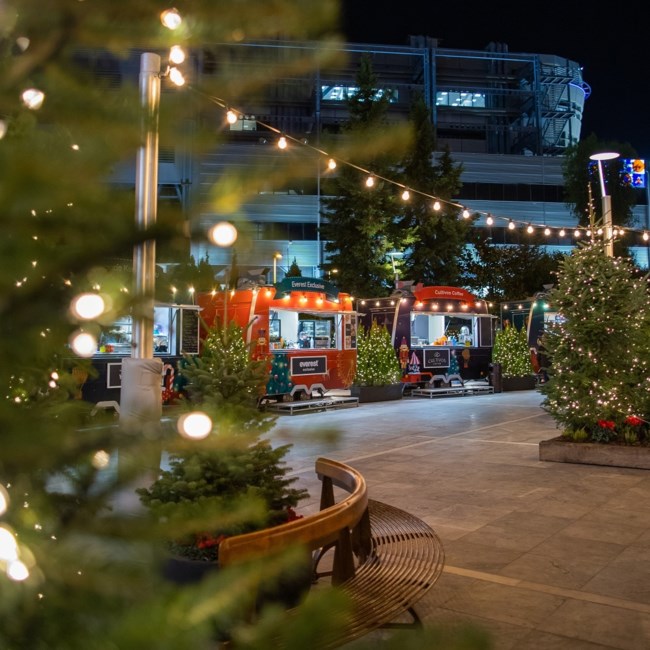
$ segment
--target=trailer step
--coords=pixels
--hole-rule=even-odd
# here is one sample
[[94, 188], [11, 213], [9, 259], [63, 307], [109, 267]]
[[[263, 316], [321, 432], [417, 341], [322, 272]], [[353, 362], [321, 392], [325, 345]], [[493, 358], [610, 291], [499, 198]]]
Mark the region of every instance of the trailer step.
[[272, 402], [262, 404], [261, 408], [266, 411], [282, 414], [294, 415], [309, 412], [320, 412], [324, 411], [344, 408], [357, 407], [359, 402], [358, 397], [328, 397], [324, 398], [288, 402]]
[[452, 386], [436, 388], [419, 388], [411, 390], [410, 395], [417, 397], [426, 397], [431, 398], [436, 397], [455, 396], [459, 396], [494, 393], [494, 388], [490, 385], [469, 385], [465, 384], [464, 386]]

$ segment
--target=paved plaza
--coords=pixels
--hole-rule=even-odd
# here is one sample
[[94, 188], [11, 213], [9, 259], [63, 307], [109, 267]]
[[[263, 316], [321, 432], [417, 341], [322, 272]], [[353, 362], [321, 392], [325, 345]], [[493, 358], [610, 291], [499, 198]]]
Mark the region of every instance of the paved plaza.
[[270, 436], [274, 444], [292, 443], [288, 462], [313, 497], [303, 510], [316, 509], [320, 486], [312, 471], [315, 458], [323, 456], [342, 461], [359, 470], [367, 480], [370, 497], [407, 510], [430, 524], [441, 538], [447, 558], [443, 576], [416, 608], [427, 623], [459, 624], [468, 621], [490, 632], [495, 650], [642, 650], [650, 649], [650, 471], [547, 462], [538, 460], [538, 442], [559, 435], [552, 418], [541, 409], [542, 396], [534, 390], [484, 395], [428, 399], [413, 397], [327, 412], [280, 416]]

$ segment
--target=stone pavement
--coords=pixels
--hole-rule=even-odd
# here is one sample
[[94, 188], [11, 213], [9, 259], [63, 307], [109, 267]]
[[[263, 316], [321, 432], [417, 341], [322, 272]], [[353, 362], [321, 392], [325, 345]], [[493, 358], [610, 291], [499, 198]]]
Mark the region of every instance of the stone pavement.
[[280, 416], [270, 436], [275, 444], [292, 443], [288, 463], [314, 498], [303, 509], [316, 509], [319, 484], [313, 473], [313, 461], [321, 455], [345, 462], [359, 470], [367, 480], [370, 497], [400, 507], [427, 521], [441, 538], [447, 556], [443, 576], [416, 608], [426, 623], [452, 625], [470, 623], [488, 631], [495, 650], [650, 650], [650, 472], [643, 470], [544, 462], [538, 460], [538, 442], [559, 435], [554, 422], [540, 407], [542, 396], [534, 390], [483, 395], [429, 399], [413, 397], [334, 411]]

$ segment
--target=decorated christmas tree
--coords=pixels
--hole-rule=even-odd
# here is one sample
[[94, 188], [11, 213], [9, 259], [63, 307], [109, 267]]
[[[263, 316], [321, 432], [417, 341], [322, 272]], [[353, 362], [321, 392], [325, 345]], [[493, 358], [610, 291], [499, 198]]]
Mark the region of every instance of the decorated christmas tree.
[[289, 361], [287, 355], [283, 354], [273, 354], [271, 362], [270, 376], [266, 386], [266, 393], [269, 395], [277, 395], [290, 394], [293, 384], [290, 380]]
[[450, 364], [447, 373], [449, 375], [456, 374], [460, 374], [460, 369], [458, 360], [455, 349], [451, 349], [450, 354]]
[[526, 332], [524, 328], [519, 329], [506, 322], [503, 329], [496, 333], [492, 354], [492, 362], [501, 364], [501, 372], [503, 377], [523, 377], [532, 375], [534, 371], [532, 366]]
[[561, 317], [542, 337], [550, 360], [549, 380], [540, 390], [545, 396], [543, 406], [554, 418], [567, 436], [578, 439], [588, 439], [605, 442], [617, 438], [646, 438], [647, 422], [650, 417], [650, 311], [648, 305], [648, 285], [646, 277], [639, 278], [629, 260], [607, 256], [601, 243], [586, 243], [577, 247], [561, 264], [557, 284], [550, 293], [549, 301]]
[[399, 362], [388, 330], [374, 321], [369, 329], [359, 328], [357, 339], [357, 367], [354, 384], [361, 386], [382, 386], [400, 382], [402, 374]]

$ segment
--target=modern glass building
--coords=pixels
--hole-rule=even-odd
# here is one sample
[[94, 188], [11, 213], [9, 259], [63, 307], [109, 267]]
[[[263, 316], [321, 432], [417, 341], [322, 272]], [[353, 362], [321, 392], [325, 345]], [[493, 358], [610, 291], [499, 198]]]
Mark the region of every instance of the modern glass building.
[[[212, 245], [203, 233], [220, 220], [234, 220], [241, 234], [236, 247], [238, 268], [254, 277], [269, 273], [275, 262], [279, 279], [295, 258], [304, 275], [320, 276], [324, 257], [320, 238], [321, 202], [328, 190], [323, 143], [345, 138], [341, 128], [348, 118], [344, 99], [353, 89], [361, 57], [369, 54], [378, 82], [377, 92], [390, 92], [389, 120], [397, 123], [406, 119], [414, 96], [421, 93], [430, 108], [439, 150], [449, 147], [454, 161], [463, 165], [461, 194], [454, 199], [472, 211], [494, 215], [495, 223], [489, 226], [483, 216], [476, 226], [492, 228], [495, 242], [503, 236], [509, 219], [551, 228], [548, 246], [569, 251], [573, 244], [572, 229], [575, 223], [563, 200], [562, 157], [568, 146], [579, 142], [583, 114], [590, 92], [578, 63], [553, 54], [510, 53], [504, 44], [492, 44], [483, 51], [442, 49], [434, 38], [412, 36], [407, 47], [354, 44], [336, 45], [327, 54], [327, 63], [320, 64], [322, 44], [275, 42], [216, 45], [193, 54], [192, 86], [198, 88], [228, 70], [230, 96], [205, 101], [196, 112], [202, 126], [212, 124], [220, 137], [205, 155], [195, 156], [185, 142], [160, 151], [159, 198], [177, 202], [191, 223], [191, 251], [196, 260], [205, 258], [219, 270], [229, 265], [231, 252]], [[291, 155], [299, 172], [286, 181], [270, 173], [256, 182], [234, 213], [223, 208], [213, 195], [232, 170], [274, 168], [274, 160]], [[137, 60], [114, 62], [120, 74], [137, 74]], [[128, 185], [135, 176], [129, 166], [117, 171], [113, 180]], [[647, 227], [647, 205], [637, 207], [638, 228]], [[271, 79], [261, 90], [250, 91], [245, 80]], [[279, 133], [290, 137], [290, 151], [280, 151], [276, 145]], [[224, 120], [229, 103], [235, 110], [237, 119], [231, 125]], [[646, 248], [636, 251], [642, 264], [648, 260]]]

